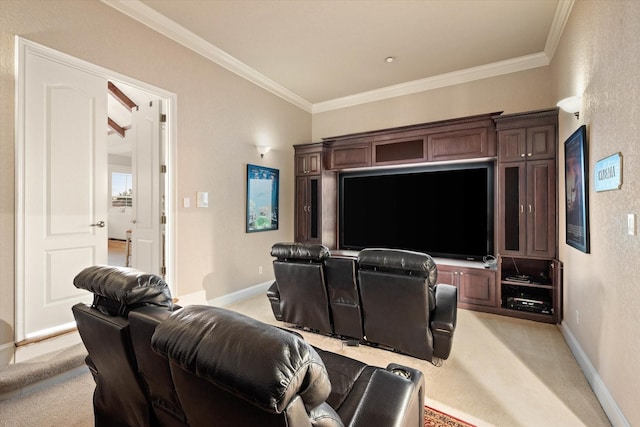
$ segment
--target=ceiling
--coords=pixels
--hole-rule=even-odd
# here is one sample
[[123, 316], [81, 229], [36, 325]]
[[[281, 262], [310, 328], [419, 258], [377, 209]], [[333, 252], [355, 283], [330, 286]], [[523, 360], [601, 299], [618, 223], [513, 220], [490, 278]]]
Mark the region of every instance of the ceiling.
[[[219, 64], [311, 112], [318, 112], [542, 66], [549, 64], [574, 0], [102, 0], [102, 1]], [[390, 56], [395, 60], [389, 63], [384, 60]]]

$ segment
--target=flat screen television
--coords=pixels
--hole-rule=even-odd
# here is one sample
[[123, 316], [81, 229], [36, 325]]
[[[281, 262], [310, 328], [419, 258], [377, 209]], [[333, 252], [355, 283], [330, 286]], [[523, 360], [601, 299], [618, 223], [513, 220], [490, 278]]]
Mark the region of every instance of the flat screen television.
[[357, 250], [374, 247], [405, 249], [427, 253], [434, 257], [479, 260], [494, 251], [494, 165], [491, 161], [480, 163], [450, 164], [407, 169], [393, 169], [344, 173], [339, 176], [339, 248], [349, 250]]

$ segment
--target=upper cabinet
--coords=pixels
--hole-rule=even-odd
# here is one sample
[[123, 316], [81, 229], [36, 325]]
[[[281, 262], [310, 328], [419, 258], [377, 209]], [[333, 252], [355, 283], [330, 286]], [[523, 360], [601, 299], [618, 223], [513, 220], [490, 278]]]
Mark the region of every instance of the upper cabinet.
[[323, 151], [317, 147], [304, 147], [296, 151], [295, 160], [295, 166], [296, 176], [311, 175], [316, 175], [321, 173], [323, 164]]
[[323, 140], [330, 148], [330, 169], [338, 171], [356, 168], [407, 165], [419, 163], [484, 158], [493, 158], [497, 155], [494, 116], [499, 113], [487, 114], [395, 128], [360, 133], [329, 138]]

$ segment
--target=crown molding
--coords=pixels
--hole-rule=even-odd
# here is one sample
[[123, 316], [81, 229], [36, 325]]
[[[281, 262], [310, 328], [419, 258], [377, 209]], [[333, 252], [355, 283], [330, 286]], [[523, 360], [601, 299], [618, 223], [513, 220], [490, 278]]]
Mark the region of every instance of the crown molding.
[[554, 18], [543, 52], [520, 57], [399, 84], [313, 104], [277, 83], [210, 43], [154, 10], [138, 0], [100, 0], [104, 3], [223, 67], [304, 110], [314, 114], [416, 93], [540, 67], [549, 65], [562, 34], [575, 0], [560, 0]]
[[280, 85], [212, 44], [154, 10], [138, 0], [101, 0], [102, 2], [180, 44], [236, 74], [308, 112], [312, 111], [312, 104], [296, 94]]
[[556, 50], [574, 4], [576, 0], [560, 0], [558, 4], [554, 18], [549, 32], [544, 51], [547, 55], [550, 61], [552, 60]]
[[395, 85], [314, 104], [312, 112], [314, 114], [338, 109], [421, 92], [478, 80], [549, 65], [549, 59], [544, 52], [538, 53], [448, 73]]

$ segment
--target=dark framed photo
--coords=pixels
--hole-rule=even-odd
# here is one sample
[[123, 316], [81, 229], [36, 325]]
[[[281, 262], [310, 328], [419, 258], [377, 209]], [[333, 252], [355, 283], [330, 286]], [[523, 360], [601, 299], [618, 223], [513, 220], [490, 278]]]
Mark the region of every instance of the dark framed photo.
[[582, 252], [589, 253], [589, 220], [588, 195], [587, 145], [586, 125], [581, 125], [565, 142], [565, 157], [566, 223], [566, 243]]
[[253, 232], [276, 230], [278, 229], [279, 179], [279, 170], [266, 167], [247, 164], [247, 180], [246, 184], [247, 188], [246, 211], [246, 233]]

